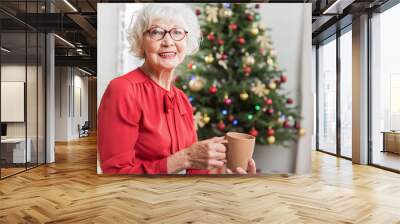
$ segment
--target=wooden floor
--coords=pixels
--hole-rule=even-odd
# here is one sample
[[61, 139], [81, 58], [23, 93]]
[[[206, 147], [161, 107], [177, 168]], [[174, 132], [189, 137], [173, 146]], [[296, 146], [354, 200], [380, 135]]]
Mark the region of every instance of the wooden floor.
[[148, 177], [126, 176], [97, 176], [96, 171], [96, 142], [94, 136], [66, 144], [56, 144], [56, 163], [39, 167], [0, 181], [0, 223], [155, 223], [315, 223], [400, 223], [400, 175], [368, 166], [352, 165], [350, 161], [317, 152], [313, 153], [313, 171], [312, 175], [290, 176], [284, 175], [249, 177], [230, 176], [226, 177]]
[[400, 170], [400, 154], [398, 154], [390, 152], [383, 152], [376, 150], [373, 155], [373, 163], [379, 165], [393, 169], [398, 170]]

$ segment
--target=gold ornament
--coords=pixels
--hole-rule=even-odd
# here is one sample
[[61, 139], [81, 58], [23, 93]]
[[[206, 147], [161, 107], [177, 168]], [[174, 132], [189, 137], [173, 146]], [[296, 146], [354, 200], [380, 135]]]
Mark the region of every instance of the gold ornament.
[[260, 48], [269, 48], [271, 46], [269, 38], [266, 36], [259, 36], [257, 37], [257, 41], [260, 45]]
[[223, 18], [227, 18], [231, 17], [233, 13], [231, 9], [225, 8], [221, 8], [219, 11], [219, 16]]
[[273, 67], [274, 66], [274, 62], [272, 58], [270, 57], [268, 57], [267, 62], [267, 63], [269, 67]]
[[271, 48], [270, 53], [271, 57], [276, 58], [277, 54], [276, 50], [272, 49]]
[[210, 122], [211, 118], [206, 114], [204, 114], [203, 118], [203, 122], [206, 124], [208, 124]]
[[275, 71], [278, 71], [279, 70], [279, 66], [277, 62], [275, 62], [273, 67]]
[[218, 60], [218, 64], [226, 70], [228, 70], [227, 61], [222, 60]]
[[209, 22], [217, 23], [218, 21], [218, 7], [206, 6], [206, 7], [205, 11], [207, 16], [206, 20]]
[[205, 124], [203, 120], [204, 119], [200, 111], [198, 111], [194, 116], [196, 130], [197, 130], [199, 126], [201, 128], [205, 126]]
[[279, 125], [283, 125], [284, 121], [285, 121], [285, 119], [281, 117], [280, 116], [277, 120], [277, 122]]
[[267, 140], [268, 144], [274, 144], [275, 142], [275, 137], [274, 136], [271, 136], [267, 137]]
[[254, 27], [250, 30], [250, 33], [255, 36], [259, 33], [259, 32], [258, 28]]
[[247, 55], [243, 57], [242, 60], [245, 65], [249, 65], [250, 66], [254, 64], [255, 62], [255, 60], [253, 56], [246, 54]]
[[262, 97], [263, 97], [269, 94], [269, 90], [265, 87], [267, 86], [259, 80], [257, 80], [256, 83], [252, 83], [252, 85], [251, 89], [257, 96]]
[[277, 85], [276, 84], [274, 81], [271, 81], [269, 84], [269, 88], [272, 90], [276, 89]]
[[189, 81], [188, 86], [189, 84], [189, 89], [194, 92], [196, 92], [200, 91], [203, 87], [205, 83], [205, 81], [204, 80], [199, 78], [200, 77], [197, 77]]
[[209, 56], [205, 56], [204, 61], [205, 59], [205, 62], [209, 64], [213, 62], [214, 60], [214, 58], [212, 54], [207, 55]]
[[244, 92], [243, 91], [240, 95], [240, 99], [244, 101], [248, 99], [249, 96], [248, 93]]
[[306, 133], [306, 132], [304, 128], [300, 128], [299, 130], [299, 134], [300, 136], [304, 136]]
[[227, 92], [225, 92], [224, 97], [224, 99], [228, 99], [229, 97]]

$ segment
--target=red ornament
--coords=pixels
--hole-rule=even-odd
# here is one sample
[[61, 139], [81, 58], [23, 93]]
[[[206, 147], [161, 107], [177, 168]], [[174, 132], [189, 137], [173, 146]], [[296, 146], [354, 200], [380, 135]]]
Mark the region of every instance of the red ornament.
[[272, 99], [268, 98], [265, 98], [264, 101], [267, 105], [271, 105], [273, 103]]
[[224, 44], [224, 41], [222, 39], [218, 39], [218, 45], [220, 45], [220, 46]]
[[229, 115], [228, 118], [229, 121], [232, 121], [236, 118], [232, 115]]
[[214, 41], [215, 39], [215, 37], [213, 33], [211, 33], [207, 35], [207, 39], [210, 41]]
[[249, 21], [253, 21], [254, 19], [253, 15], [249, 14], [247, 16], [247, 20]]
[[225, 125], [225, 124], [222, 120], [217, 124], [217, 128], [222, 131], [224, 130], [226, 126]]
[[272, 115], [274, 113], [274, 109], [273, 108], [269, 108], [267, 111], [268, 116], [269, 115]]
[[230, 98], [226, 98], [225, 100], [224, 98], [224, 104], [228, 106], [231, 105], [232, 101]]
[[290, 128], [290, 124], [288, 120], [285, 120], [283, 124], [284, 127], [286, 128]]
[[228, 57], [228, 55], [224, 53], [222, 53], [221, 58], [221, 60], [226, 60]]
[[243, 69], [244, 74], [247, 76], [249, 76], [252, 70], [251, 71], [251, 67], [245, 66]]
[[209, 93], [213, 94], [217, 93], [218, 90], [216, 86], [214, 86], [214, 85], [209, 88]]
[[301, 125], [299, 121], [296, 121], [295, 123], [295, 127], [296, 129], [300, 129], [301, 127]]
[[237, 30], [237, 24], [233, 23], [229, 24], [228, 28], [229, 26], [229, 29], [233, 30]]
[[195, 11], [195, 13], [197, 16], [201, 15], [201, 10], [197, 8]]
[[288, 98], [286, 102], [288, 103], [286, 104], [292, 104], [293, 103], [293, 99], [289, 98]]
[[259, 133], [258, 132], [254, 127], [250, 130], [249, 134], [255, 137], [257, 137]]
[[244, 45], [246, 41], [245, 40], [243, 37], [240, 37], [238, 40], [239, 44], [243, 45], [243, 43]]
[[273, 136], [275, 134], [275, 130], [271, 128], [268, 128], [267, 133], [268, 136]]
[[287, 77], [283, 75], [280, 76], [280, 81], [281, 83], [285, 83], [287, 81]]
[[187, 64], [187, 68], [190, 70], [192, 70], [193, 63], [192, 65], [192, 63], [188, 63], [190, 64]]
[[174, 81], [175, 82], [179, 82], [180, 80], [180, 76], [176, 75], [178, 76], [175, 76]]

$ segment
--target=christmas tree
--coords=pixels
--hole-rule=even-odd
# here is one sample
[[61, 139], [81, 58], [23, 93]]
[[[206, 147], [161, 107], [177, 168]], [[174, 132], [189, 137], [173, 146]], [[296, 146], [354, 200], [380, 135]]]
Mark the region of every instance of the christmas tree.
[[300, 118], [298, 109], [293, 103], [293, 99], [287, 97], [287, 93], [283, 93], [282, 86], [288, 79], [280, 69], [276, 57], [276, 52], [272, 47], [271, 39], [266, 33], [267, 29], [260, 26], [261, 15], [257, 12], [259, 4], [251, 4], [213, 3], [215, 4], [203, 4], [196, 9], [196, 14], [199, 19], [203, 37], [199, 52], [187, 60], [179, 70], [180, 76], [175, 80], [176, 86], [184, 90], [194, 108], [194, 113], [199, 139], [203, 139], [215, 136], [220, 136], [229, 131], [245, 132], [257, 137], [257, 142], [261, 144], [281, 144], [291, 141], [296, 141], [299, 135], [303, 135], [305, 130], [300, 127]]

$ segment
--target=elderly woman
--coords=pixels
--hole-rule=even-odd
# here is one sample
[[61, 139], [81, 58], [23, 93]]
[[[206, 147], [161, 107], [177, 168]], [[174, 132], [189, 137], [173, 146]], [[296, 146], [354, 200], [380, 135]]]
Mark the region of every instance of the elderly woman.
[[[182, 4], [150, 4], [142, 9], [138, 14], [129, 34], [129, 39], [131, 46], [131, 51], [136, 56], [144, 59], [144, 64], [136, 69], [111, 81], [102, 98], [98, 113], [98, 144], [101, 166], [103, 173], [122, 174], [171, 174], [178, 173], [197, 174], [208, 174], [212, 170], [223, 170], [226, 154], [225, 141], [223, 137], [216, 137], [198, 142], [193, 119], [193, 111], [190, 103], [184, 93], [173, 85], [174, 71], [177, 66], [182, 63], [186, 55], [195, 53], [198, 49], [201, 36], [197, 19], [192, 10]], [[240, 168], [234, 171], [226, 170], [227, 173], [255, 173], [255, 163], [251, 158], [247, 171]]]

